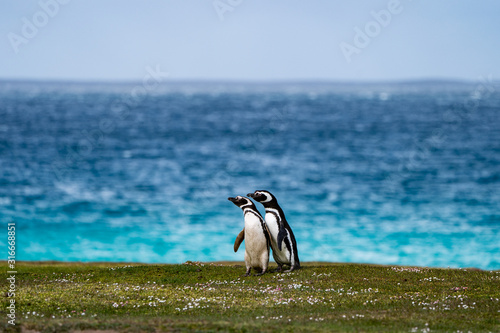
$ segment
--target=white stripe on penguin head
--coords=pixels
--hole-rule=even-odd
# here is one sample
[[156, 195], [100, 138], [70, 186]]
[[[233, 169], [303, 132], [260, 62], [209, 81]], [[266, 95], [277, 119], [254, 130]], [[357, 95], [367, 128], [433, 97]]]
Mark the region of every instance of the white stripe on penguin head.
[[241, 197], [240, 195], [240, 198], [244, 198], [246, 201], [246, 203], [241, 205], [240, 208], [244, 209], [242, 208], [244, 207], [251, 206], [252, 204], [252, 202], [247, 198]]
[[271, 197], [270, 193], [266, 192], [256, 192], [259, 194], [263, 194], [266, 198], [266, 200], [260, 202], [262, 203], [266, 203], [272, 200], [272, 195]]

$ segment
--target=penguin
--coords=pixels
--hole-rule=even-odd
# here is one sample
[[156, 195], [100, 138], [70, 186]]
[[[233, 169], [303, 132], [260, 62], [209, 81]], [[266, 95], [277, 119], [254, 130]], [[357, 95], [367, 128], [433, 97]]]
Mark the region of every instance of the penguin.
[[243, 210], [245, 223], [244, 228], [237, 237], [234, 246], [235, 253], [244, 239], [246, 241], [245, 248], [245, 258], [246, 272], [245, 276], [249, 276], [252, 268], [261, 270], [261, 272], [255, 275], [257, 276], [263, 275], [267, 270], [269, 262], [270, 248], [271, 239], [266, 225], [264, 220], [252, 201], [245, 197], [239, 196], [235, 197], [230, 197], [227, 199]]
[[261, 203], [264, 207], [266, 212], [265, 217], [265, 222], [268, 228], [271, 238], [271, 244], [274, 259], [278, 265], [277, 271], [280, 272], [283, 265], [289, 265], [290, 269], [284, 272], [289, 272], [300, 268], [300, 261], [298, 255], [297, 244], [293, 233], [286, 219], [283, 211], [279, 205], [275, 196], [268, 191], [258, 190], [253, 193], [249, 193], [247, 196]]

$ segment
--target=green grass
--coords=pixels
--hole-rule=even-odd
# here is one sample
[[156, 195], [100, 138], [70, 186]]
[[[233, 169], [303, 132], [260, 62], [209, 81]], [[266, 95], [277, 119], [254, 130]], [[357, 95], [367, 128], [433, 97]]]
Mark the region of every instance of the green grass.
[[[439, 269], [347, 264], [306, 263], [301, 270], [290, 273], [267, 273], [260, 277], [243, 277], [245, 269], [242, 263], [188, 263], [180, 265], [153, 265], [102, 263], [46, 263], [26, 262], [17, 264], [16, 326], [8, 325], [6, 308], [10, 300], [5, 293], [2, 298], [0, 330], [11, 332], [26, 330], [53, 332], [83, 330], [104, 330], [132, 332], [196, 331], [265, 332], [277, 331], [302, 332], [340, 331], [345, 332], [500, 332], [500, 271], [484, 271], [468, 269]], [[8, 290], [6, 262], [0, 262], [1, 290]]]

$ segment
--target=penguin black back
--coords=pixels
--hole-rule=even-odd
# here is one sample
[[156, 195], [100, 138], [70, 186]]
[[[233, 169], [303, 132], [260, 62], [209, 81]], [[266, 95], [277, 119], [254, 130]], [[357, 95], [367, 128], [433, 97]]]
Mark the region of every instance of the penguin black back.
[[[273, 248], [273, 256], [275, 251], [279, 252], [283, 251], [282, 246], [283, 242], [290, 253], [290, 260], [291, 270], [300, 268], [300, 262], [298, 256], [296, 241], [293, 232], [286, 219], [283, 211], [274, 195], [268, 191], [264, 190], [258, 190], [253, 193], [249, 193], [248, 196], [260, 203], [266, 208], [266, 223], [272, 223], [270, 224], [278, 223], [278, 227], [277, 234], [274, 234], [273, 238], [275, 239], [277, 248]], [[268, 220], [269, 214], [274, 217]], [[281, 256], [275, 256], [275, 260]]]

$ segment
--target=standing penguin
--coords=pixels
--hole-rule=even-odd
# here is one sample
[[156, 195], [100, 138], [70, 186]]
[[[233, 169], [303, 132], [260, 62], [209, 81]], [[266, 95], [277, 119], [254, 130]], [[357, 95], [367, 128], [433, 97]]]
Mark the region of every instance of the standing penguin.
[[271, 236], [271, 246], [273, 250], [273, 255], [274, 259], [278, 265], [278, 271], [281, 271], [283, 265], [290, 265], [290, 269], [284, 272], [289, 272], [300, 268], [300, 264], [295, 237], [288, 223], [282, 210], [273, 194], [267, 191], [259, 190], [253, 193], [249, 193], [248, 196], [261, 203], [266, 208], [265, 221], [268, 227], [269, 232]]
[[270, 249], [270, 236], [266, 225], [261, 215], [252, 201], [245, 197], [238, 196], [227, 198], [243, 210], [245, 224], [244, 228], [237, 237], [234, 246], [235, 253], [241, 243], [245, 238], [245, 256], [246, 272], [245, 276], [249, 276], [252, 268], [260, 268], [261, 272], [255, 276], [264, 274], [268, 268]]

